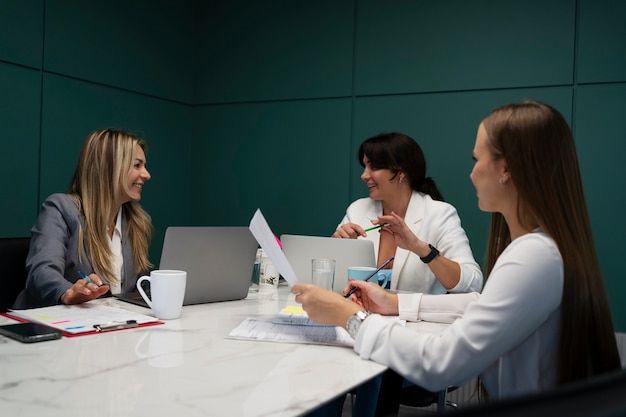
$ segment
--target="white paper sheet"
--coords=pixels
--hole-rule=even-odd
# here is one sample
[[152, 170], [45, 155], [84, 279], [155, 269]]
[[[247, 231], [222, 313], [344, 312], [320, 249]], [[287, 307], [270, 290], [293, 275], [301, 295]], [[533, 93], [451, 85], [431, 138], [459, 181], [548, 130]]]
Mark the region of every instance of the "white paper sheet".
[[270, 321], [257, 318], [248, 317], [238, 326], [229, 333], [228, 338], [245, 340], [266, 341], [290, 343], [315, 344], [350, 347], [354, 346], [354, 341], [344, 329], [338, 326], [307, 326], [287, 324], [277, 324]]
[[249, 229], [255, 238], [279, 272], [291, 287], [298, 282], [295, 272], [277, 242], [274, 234], [270, 228], [266, 220], [258, 208], [250, 222]]

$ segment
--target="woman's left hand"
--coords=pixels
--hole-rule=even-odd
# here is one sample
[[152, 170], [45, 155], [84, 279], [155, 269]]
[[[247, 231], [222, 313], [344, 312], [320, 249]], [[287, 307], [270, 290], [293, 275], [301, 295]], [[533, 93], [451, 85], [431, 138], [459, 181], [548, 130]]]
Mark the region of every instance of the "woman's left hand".
[[389, 215], [383, 215], [378, 217], [377, 224], [386, 224], [386, 226], [382, 227], [380, 231], [382, 233], [386, 233], [391, 234], [397, 246], [403, 249], [410, 250], [418, 245], [421, 241], [409, 228], [406, 224], [403, 218], [393, 212]]

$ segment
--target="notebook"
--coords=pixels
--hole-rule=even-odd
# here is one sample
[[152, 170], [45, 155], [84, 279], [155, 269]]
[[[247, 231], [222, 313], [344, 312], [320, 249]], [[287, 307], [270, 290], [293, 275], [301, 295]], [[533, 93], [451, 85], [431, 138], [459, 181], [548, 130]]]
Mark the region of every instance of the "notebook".
[[311, 283], [311, 259], [316, 258], [330, 258], [336, 260], [333, 290], [340, 293], [347, 285], [347, 267], [352, 266], [361, 266], [376, 267], [376, 261], [373, 242], [363, 239], [345, 239], [315, 236], [295, 235], [283, 234], [280, 238], [285, 256], [293, 268], [299, 281]]
[[[168, 227], [165, 235], [159, 269], [178, 269], [187, 271], [187, 281], [183, 305], [196, 304], [243, 299], [248, 294], [258, 243], [247, 227], [211, 227], [198, 226], [194, 227]], [[115, 295], [118, 299], [140, 305], [147, 306], [138, 292]]]

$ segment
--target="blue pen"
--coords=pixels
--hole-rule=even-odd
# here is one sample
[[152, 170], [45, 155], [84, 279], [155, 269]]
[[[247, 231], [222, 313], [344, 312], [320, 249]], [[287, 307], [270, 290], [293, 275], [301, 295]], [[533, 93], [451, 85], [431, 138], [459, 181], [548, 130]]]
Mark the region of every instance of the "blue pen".
[[91, 278], [81, 271], [78, 271], [79, 276], [83, 279], [88, 283], [91, 283], [100, 287], [99, 285], [95, 284], [95, 283]]
[[[388, 259], [380, 266], [375, 270], [367, 277], [363, 281], [367, 281], [370, 279], [374, 276], [394, 259], [394, 257], [393, 256]], [[344, 295], [345, 298], [349, 298], [358, 288], [359, 287], [353, 287], [348, 293]]]

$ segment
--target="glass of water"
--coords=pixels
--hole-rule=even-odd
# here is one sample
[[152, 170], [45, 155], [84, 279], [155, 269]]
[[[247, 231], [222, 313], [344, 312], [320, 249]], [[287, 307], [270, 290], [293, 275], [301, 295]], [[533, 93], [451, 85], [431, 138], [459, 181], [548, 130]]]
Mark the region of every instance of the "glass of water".
[[313, 284], [329, 290], [333, 290], [335, 267], [336, 262], [334, 259], [320, 258], [312, 259], [312, 282]]

